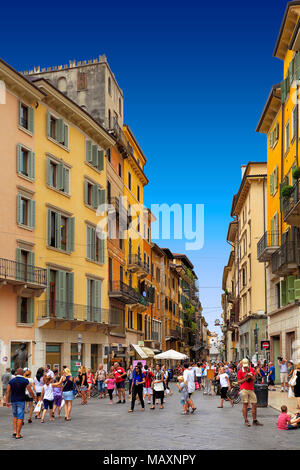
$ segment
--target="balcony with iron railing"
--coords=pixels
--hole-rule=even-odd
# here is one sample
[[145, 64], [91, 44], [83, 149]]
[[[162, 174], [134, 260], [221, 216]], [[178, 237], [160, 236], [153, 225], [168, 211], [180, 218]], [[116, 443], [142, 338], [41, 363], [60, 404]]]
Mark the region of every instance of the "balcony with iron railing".
[[116, 119], [114, 119], [113, 122], [112, 127], [109, 122], [107, 125], [109, 128], [109, 132], [115, 137], [117, 146], [118, 149], [125, 159], [126, 158], [130, 156], [133, 155], [133, 149], [131, 145], [129, 143], [122, 129], [118, 123]]
[[294, 183], [292, 191], [289, 197], [282, 197], [282, 209], [284, 221], [290, 225], [300, 227], [300, 189], [299, 184], [300, 186], [300, 180], [298, 180]]
[[134, 288], [119, 280], [114, 281], [110, 279], [109, 284], [109, 291], [108, 293], [110, 298], [114, 298], [126, 304], [132, 304], [137, 302], [138, 300], [138, 294]]
[[127, 267], [130, 272], [134, 272], [137, 273], [138, 277], [145, 277], [150, 274], [150, 268], [146, 262], [142, 261], [141, 257], [137, 254], [132, 254], [128, 256], [127, 265]]
[[46, 328], [53, 324], [59, 329], [66, 321], [72, 324], [72, 329], [77, 326], [82, 327], [88, 326], [88, 328], [96, 327], [98, 329], [105, 328], [109, 326], [116, 328], [119, 326], [115, 316], [113, 314], [113, 310], [107, 309], [100, 307], [95, 307], [87, 305], [57, 301], [53, 299], [46, 300], [37, 302], [37, 310], [38, 326], [42, 328]]
[[299, 264], [299, 249], [298, 244], [294, 241], [286, 241], [281, 244], [280, 248], [274, 252], [271, 259], [272, 263], [272, 273], [280, 276], [284, 276], [289, 274], [297, 268]]
[[46, 269], [23, 263], [12, 260], [0, 258], [0, 284], [9, 284], [22, 287], [40, 291], [42, 292], [47, 286], [47, 271]]
[[266, 231], [257, 244], [257, 259], [261, 262], [269, 261], [271, 258], [273, 253], [279, 248], [280, 244], [280, 232], [276, 231]]

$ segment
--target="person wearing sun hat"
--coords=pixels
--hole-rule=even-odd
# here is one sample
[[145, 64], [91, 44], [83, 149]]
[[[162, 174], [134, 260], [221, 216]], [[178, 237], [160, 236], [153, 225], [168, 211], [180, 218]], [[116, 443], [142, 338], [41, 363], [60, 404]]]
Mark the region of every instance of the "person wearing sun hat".
[[238, 382], [240, 386], [242, 398], [243, 408], [243, 415], [245, 422], [245, 426], [252, 426], [248, 420], [247, 412], [248, 404], [249, 402], [252, 406], [252, 411], [253, 425], [262, 426], [263, 424], [258, 421], [256, 417], [257, 411], [257, 398], [254, 389], [255, 370], [251, 367], [249, 367], [249, 362], [246, 358], [242, 360], [242, 366], [239, 371], [237, 376]]

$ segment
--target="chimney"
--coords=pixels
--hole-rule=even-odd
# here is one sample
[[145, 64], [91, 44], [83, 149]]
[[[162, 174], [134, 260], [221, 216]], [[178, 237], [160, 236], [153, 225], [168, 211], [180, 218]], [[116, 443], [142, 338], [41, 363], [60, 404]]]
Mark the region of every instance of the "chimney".
[[241, 165], [241, 178], [243, 179], [246, 168], [246, 165]]

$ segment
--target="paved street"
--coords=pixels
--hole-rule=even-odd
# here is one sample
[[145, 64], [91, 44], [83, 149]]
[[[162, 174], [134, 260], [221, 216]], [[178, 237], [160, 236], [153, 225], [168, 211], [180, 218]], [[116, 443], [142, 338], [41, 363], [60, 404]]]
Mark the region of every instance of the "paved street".
[[163, 411], [158, 407], [153, 411], [149, 410], [150, 405], [146, 405], [146, 410], [142, 414], [139, 404], [133, 414], [128, 414], [128, 403], [110, 406], [108, 399], [99, 400], [94, 398], [90, 400], [88, 406], [80, 406], [80, 400], [75, 399], [72, 417], [72, 421], [67, 423], [63, 418], [42, 424], [36, 420], [31, 424], [25, 424], [23, 431], [24, 439], [17, 441], [11, 437], [11, 409], [0, 408], [0, 449], [75, 449], [79, 450], [98, 449], [118, 449], [122, 450], [131, 449], [166, 449], [170, 450], [191, 449], [276, 449], [287, 450], [300, 448], [300, 430], [290, 431], [277, 431], [276, 426], [278, 412], [272, 408], [259, 408], [258, 418], [265, 424], [262, 428], [245, 428], [241, 413], [241, 405], [237, 405], [233, 409], [226, 403], [223, 409], [218, 409], [219, 397], [202, 397], [202, 392], [195, 392], [195, 402], [197, 409], [194, 415], [182, 416], [179, 396], [173, 383], [174, 396], [168, 398]]

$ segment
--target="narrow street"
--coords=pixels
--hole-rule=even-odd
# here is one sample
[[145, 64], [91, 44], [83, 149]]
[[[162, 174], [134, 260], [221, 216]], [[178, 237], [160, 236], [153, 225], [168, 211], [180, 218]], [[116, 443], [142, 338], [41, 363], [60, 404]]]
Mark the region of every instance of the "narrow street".
[[110, 406], [108, 399], [99, 400], [94, 398], [90, 400], [88, 406], [82, 407], [78, 399], [74, 400], [74, 405], [71, 422], [67, 423], [63, 418], [57, 419], [52, 423], [47, 421], [43, 424], [36, 420], [31, 424], [25, 424], [23, 431], [24, 439], [17, 441], [11, 437], [11, 409], [0, 408], [0, 450], [32, 449], [91, 450], [114, 450], [139, 449], [198, 450], [219, 449], [233, 450], [237, 449], [276, 450], [286, 450], [299, 449], [300, 430], [290, 431], [278, 431], [276, 427], [278, 412], [271, 407], [258, 409], [258, 418], [264, 423], [264, 427], [254, 428], [246, 428], [243, 423], [240, 403], [233, 408], [226, 402], [223, 409], [218, 409], [219, 397], [202, 396], [202, 392], [195, 392], [194, 396], [197, 409], [194, 415], [182, 416], [179, 395], [172, 384], [174, 395], [168, 398], [163, 411], [158, 408], [151, 412], [147, 403], [144, 414], [140, 410], [140, 406], [136, 405], [134, 414], [128, 414], [128, 403]]

